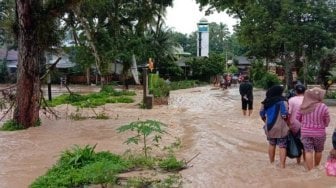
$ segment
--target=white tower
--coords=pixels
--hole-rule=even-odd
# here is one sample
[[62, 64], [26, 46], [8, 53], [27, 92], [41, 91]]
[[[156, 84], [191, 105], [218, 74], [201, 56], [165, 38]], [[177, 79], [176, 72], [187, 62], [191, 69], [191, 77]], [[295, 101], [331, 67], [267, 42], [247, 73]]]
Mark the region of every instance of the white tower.
[[197, 56], [204, 56], [208, 57], [209, 51], [209, 25], [208, 21], [204, 18], [203, 17], [197, 25], [198, 25], [197, 46]]

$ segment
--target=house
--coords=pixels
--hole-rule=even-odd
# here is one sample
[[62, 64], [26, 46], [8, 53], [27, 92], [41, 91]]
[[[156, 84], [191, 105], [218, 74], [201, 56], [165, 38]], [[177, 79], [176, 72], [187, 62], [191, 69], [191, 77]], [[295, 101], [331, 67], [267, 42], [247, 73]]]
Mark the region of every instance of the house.
[[3, 60], [1, 61], [6, 62], [7, 70], [9, 74], [15, 74], [16, 72], [18, 60], [18, 52], [15, 50], [7, 50], [3, 48], [0, 48], [0, 60]]
[[234, 58], [234, 62], [237, 62], [237, 66], [239, 70], [239, 72], [245, 73], [249, 72], [249, 68], [251, 67], [251, 59], [246, 58], [248, 57], [242, 56], [237, 56], [235, 57]]

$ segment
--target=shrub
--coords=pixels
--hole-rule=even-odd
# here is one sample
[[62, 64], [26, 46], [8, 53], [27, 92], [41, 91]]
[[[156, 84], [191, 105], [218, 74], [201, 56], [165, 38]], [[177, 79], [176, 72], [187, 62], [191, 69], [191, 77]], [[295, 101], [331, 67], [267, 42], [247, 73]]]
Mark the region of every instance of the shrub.
[[95, 146], [90, 146], [88, 145], [83, 148], [76, 146], [73, 149], [64, 151], [61, 156], [57, 163], [52, 168], [48, 170], [46, 174], [37, 178], [30, 186], [32, 188], [59, 187], [84, 187], [84, 185], [97, 184], [115, 183], [117, 178], [116, 174], [126, 171], [129, 167], [129, 163], [125, 160], [119, 156], [108, 152], [94, 152]]
[[17, 123], [13, 120], [10, 120], [6, 121], [0, 129], [1, 130], [6, 131], [10, 131], [21, 130], [25, 128], [20, 124]]
[[105, 86], [107, 87], [103, 87], [102, 91], [98, 93], [92, 93], [87, 95], [71, 94], [64, 94], [54, 98], [50, 103], [48, 100], [48, 105], [53, 107], [58, 105], [65, 104], [70, 104], [76, 106], [88, 108], [89, 107], [93, 108], [99, 106], [103, 105], [107, 103], [131, 103], [135, 101], [131, 98], [127, 96], [130, 96], [135, 95], [135, 91], [118, 91], [114, 90], [111, 86]]
[[169, 94], [169, 90], [170, 90], [169, 86], [165, 81], [164, 79], [160, 78], [158, 78], [155, 83], [156, 84], [153, 84], [152, 88], [149, 89], [150, 93], [151, 93], [155, 96], [153, 97], [167, 97]]
[[281, 83], [278, 77], [277, 76], [277, 75], [270, 73], [266, 72], [262, 78], [261, 80], [255, 82], [255, 85], [258, 87], [260, 87], [264, 89], [267, 89], [274, 85], [280, 84]]
[[334, 91], [330, 91], [326, 93], [325, 98], [330, 99], [336, 99], [336, 92]]
[[180, 170], [185, 167], [185, 162], [177, 160], [175, 156], [173, 155], [169, 155], [169, 156], [160, 162], [159, 161], [159, 166], [163, 169], [167, 170], [168, 171], [176, 171]]
[[196, 86], [197, 84], [195, 80], [182, 80], [184, 81], [172, 82], [171, 81], [170, 88], [171, 90], [175, 90], [182, 89], [192, 88]]

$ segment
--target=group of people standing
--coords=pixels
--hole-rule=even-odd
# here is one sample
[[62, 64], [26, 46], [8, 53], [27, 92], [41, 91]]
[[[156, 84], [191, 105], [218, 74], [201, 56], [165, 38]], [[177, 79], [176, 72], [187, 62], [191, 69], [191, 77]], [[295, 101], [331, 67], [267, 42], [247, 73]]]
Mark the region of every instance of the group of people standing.
[[[279, 148], [280, 167], [285, 168], [287, 153], [288, 134], [292, 134], [299, 144], [303, 154], [303, 159], [308, 170], [312, 169], [320, 164], [326, 140], [326, 128], [330, 122], [330, 117], [329, 110], [326, 104], [323, 103], [323, 99], [325, 95], [325, 90], [316, 87], [306, 90], [305, 86], [301, 84], [297, 84], [295, 87], [295, 95], [289, 99], [283, 96], [284, 89], [282, 86], [278, 85], [273, 86], [266, 91], [266, 98], [262, 101], [262, 105], [259, 114], [261, 118], [265, 123], [264, 128], [269, 145], [268, 152], [270, 162], [273, 163], [275, 159], [276, 146]], [[242, 110], [244, 116], [251, 116], [253, 109], [253, 86], [249, 80], [248, 76], [244, 76], [240, 85], [239, 90], [241, 97]], [[336, 128], [332, 137], [333, 148], [330, 152], [330, 157], [336, 158]], [[301, 155], [297, 159], [297, 163], [301, 163]]]
[[[330, 122], [330, 117], [327, 105], [322, 102], [325, 94], [325, 90], [316, 87], [307, 90], [303, 85], [296, 85], [295, 88], [296, 95], [288, 100], [283, 95], [284, 88], [280, 85], [276, 85], [267, 90], [266, 97], [262, 102], [262, 107], [259, 114], [262, 119], [265, 123], [264, 129], [269, 143], [268, 153], [270, 162], [274, 163], [276, 146], [279, 146], [280, 162], [280, 167], [285, 168], [287, 141], [287, 137], [290, 131], [296, 138], [300, 140], [303, 147], [303, 157], [307, 169], [310, 170], [319, 165], [321, 161], [323, 151], [326, 138], [326, 128]], [[298, 163], [300, 163], [300, 158], [298, 158]]]

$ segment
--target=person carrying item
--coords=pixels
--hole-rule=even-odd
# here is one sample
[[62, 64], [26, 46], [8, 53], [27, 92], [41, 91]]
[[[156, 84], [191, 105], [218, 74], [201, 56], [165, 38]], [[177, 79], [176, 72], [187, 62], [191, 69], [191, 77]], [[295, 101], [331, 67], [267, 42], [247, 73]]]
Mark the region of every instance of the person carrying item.
[[298, 112], [296, 118], [301, 124], [301, 140], [303, 144], [305, 152], [305, 160], [308, 171], [319, 165], [322, 157], [322, 153], [324, 149], [324, 144], [326, 140], [326, 128], [330, 122], [330, 117], [328, 107], [323, 103], [323, 99], [325, 94], [325, 90], [316, 87], [306, 90], [305, 92], [303, 101], [299, 111]]
[[[300, 133], [301, 123], [296, 119], [297, 113], [300, 109], [304, 97], [304, 93], [306, 89], [304, 86], [305, 85], [297, 84], [294, 89], [295, 91], [295, 95], [288, 100], [289, 112], [290, 131], [291, 131], [294, 137], [294, 138], [300, 146], [299, 147], [303, 149], [303, 146], [300, 139]], [[301, 161], [301, 157], [298, 157], [297, 160], [298, 165]], [[305, 157], [303, 154], [303, 159], [304, 161]]]
[[239, 90], [241, 97], [242, 108], [243, 114], [245, 117], [247, 114], [247, 108], [248, 110], [248, 115], [249, 117], [252, 113], [253, 109], [253, 87], [251, 83], [250, 81], [249, 83], [249, 78], [250, 77], [246, 76], [243, 78], [243, 82], [240, 85]]
[[279, 85], [275, 85], [270, 88], [266, 93], [266, 98], [262, 102], [262, 106], [260, 110], [260, 116], [265, 123], [264, 128], [267, 139], [269, 143], [268, 151], [269, 157], [270, 162], [273, 163], [275, 159], [275, 155], [276, 147], [277, 145], [279, 147], [280, 161], [280, 167], [285, 168], [286, 155], [287, 139], [289, 128], [287, 124], [288, 112], [288, 106], [286, 100], [286, 98], [282, 96], [283, 91], [283, 87]]

